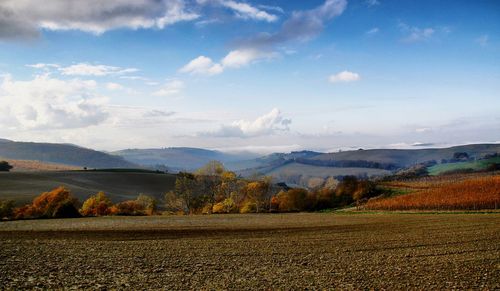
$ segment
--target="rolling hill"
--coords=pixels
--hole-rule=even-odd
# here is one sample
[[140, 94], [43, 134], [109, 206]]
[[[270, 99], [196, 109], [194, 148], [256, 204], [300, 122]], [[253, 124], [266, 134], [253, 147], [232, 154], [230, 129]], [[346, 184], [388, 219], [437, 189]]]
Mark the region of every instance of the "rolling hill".
[[26, 142], [18, 142], [2, 139], [0, 142], [0, 157], [4, 159], [23, 160], [28, 160], [54, 163], [73, 166], [93, 168], [135, 168], [138, 166], [120, 157], [112, 155], [102, 152], [73, 145], [67, 144], [42, 143]]
[[227, 168], [235, 169], [255, 165], [253, 164], [245, 164], [245, 160], [250, 160], [257, 157], [257, 154], [247, 153], [241, 153], [237, 154], [225, 153], [219, 151], [196, 148], [180, 147], [169, 147], [171, 148], [153, 149], [128, 149], [112, 152], [113, 155], [122, 157], [127, 160], [133, 163], [149, 167], [154, 167], [159, 165], [163, 165], [174, 171], [184, 170], [185, 171], [192, 171], [201, 167], [210, 161], [216, 160], [226, 164]]
[[417, 164], [429, 162], [437, 163], [436, 169], [445, 164], [448, 169], [457, 163], [440, 164], [443, 159], [448, 161], [454, 159], [454, 154], [459, 152], [466, 153], [472, 159], [479, 159], [489, 154], [500, 153], [500, 144], [474, 144], [447, 148], [405, 150], [395, 149], [381, 149], [348, 151], [332, 153], [322, 153], [307, 151], [292, 152], [288, 154], [278, 153], [259, 158], [253, 161], [255, 166], [238, 171], [242, 176], [263, 175], [270, 175], [284, 182], [305, 185], [308, 178], [325, 178], [329, 176], [335, 177], [349, 175], [372, 177], [388, 175], [397, 170], [407, 168]]
[[326, 165], [341, 161], [366, 161], [395, 167], [396, 168], [405, 168], [417, 164], [434, 160], [439, 162], [443, 159], [452, 159], [454, 154], [458, 152], [464, 152], [473, 158], [479, 158], [487, 154], [491, 154], [500, 152], [500, 144], [473, 144], [446, 148], [436, 148], [408, 150], [409, 149], [378, 149], [364, 150], [348, 151], [333, 153], [328, 153], [316, 156], [310, 159], [314, 163]]
[[0, 199], [14, 199], [18, 205], [29, 202], [36, 196], [43, 192], [49, 191], [59, 186], [65, 186], [82, 202], [91, 195], [95, 194], [99, 191], [104, 191], [114, 203], [130, 199], [135, 199], [137, 195], [143, 193], [161, 200], [165, 193], [173, 189], [176, 176], [171, 174], [155, 173], [151, 173], [140, 171], [136, 172], [132, 171], [127, 172], [121, 171], [90, 171], [62, 171], [40, 172], [0, 172]]

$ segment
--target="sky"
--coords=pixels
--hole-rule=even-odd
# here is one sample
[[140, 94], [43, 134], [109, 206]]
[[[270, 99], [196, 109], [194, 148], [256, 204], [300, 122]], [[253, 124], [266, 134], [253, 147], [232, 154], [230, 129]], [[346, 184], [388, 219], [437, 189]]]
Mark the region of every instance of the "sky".
[[323, 151], [362, 148], [409, 148], [438, 147], [481, 142], [500, 142], [500, 1], [360, 0], [257, 1], [253, 0], [121, 0], [111, 1], [45, 0], [41, 6], [38, 0], [1, 0], [0, 5], [0, 137], [20, 141], [68, 143], [106, 151], [128, 148], [199, 147], [226, 151], [283, 152], [305, 149]]

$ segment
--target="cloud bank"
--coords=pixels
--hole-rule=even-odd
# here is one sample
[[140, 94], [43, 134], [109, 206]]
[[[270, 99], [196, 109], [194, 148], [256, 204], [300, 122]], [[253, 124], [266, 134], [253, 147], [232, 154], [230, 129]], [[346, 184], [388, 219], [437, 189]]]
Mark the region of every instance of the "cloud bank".
[[41, 29], [52, 30], [79, 30], [96, 34], [101, 34], [109, 30], [121, 28], [135, 29], [146, 28], [154, 28], [161, 29], [169, 25], [179, 22], [197, 19], [199, 15], [186, 9], [184, 1], [178, 0], [128, 0], [112, 1], [90, 0], [83, 1], [77, 0], [53, 0], [41, 2], [37, 0], [2, 0], [0, 4], [0, 39], [31, 38], [38, 36]]
[[26, 81], [17, 81], [9, 75], [3, 77], [0, 87], [0, 121], [5, 128], [18, 129], [80, 128], [99, 124], [108, 118], [108, 113], [105, 109], [106, 99], [95, 92], [97, 85], [95, 81], [74, 79], [70, 80], [61, 80], [45, 75], [37, 75], [34, 79]]
[[[298, 11], [293, 12], [290, 18], [284, 22], [279, 31], [275, 33], [262, 33], [252, 38], [241, 40], [236, 43], [237, 49], [230, 51], [219, 63], [215, 62], [210, 58], [202, 55], [195, 58], [180, 69], [179, 72], [185, 73], [206, 75], [210, 76], [220, 74], [227, 68], [238, 68], [259, 60], [273, 58], [278, 55], [275, 50], [278, 45], [291, 41], [307, 41], [312, 39], [318, 35], [323, 29], [326, 22], [343, 13], [347, 6], [347, 0], [326, 0], [323, 4], [310, 10]], [[234, 1], [218, 1], [222, 6]]]
[[289, 131], [289, 126], [293, 120], [284, 117], [278, 108], [273, 108], [270, 112], [259, 117], [254, 120], [238, 120], [228, 125], [221, 126], [220, 129], [214, 132], [207, 132], [200, 134], [205, 136], [222, 137], [238, 137], [242, 138], [262, 136], [273, 135], [280, 132]]

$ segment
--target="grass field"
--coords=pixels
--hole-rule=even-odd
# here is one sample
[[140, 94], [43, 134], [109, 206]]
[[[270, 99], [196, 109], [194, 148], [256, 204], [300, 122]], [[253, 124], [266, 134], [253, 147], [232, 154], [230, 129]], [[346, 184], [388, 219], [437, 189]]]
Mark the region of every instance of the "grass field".
[[303, 176], [318, 177], [325, 178], [333, 176], [334, 177], [338, 176], [351, 175], [367, 175], [368, 177], [377, 176], [382, 176], [390, 174], [391, 172], [387, 170], [379, 169], [367, 168], [345, 167], [329, 167], [309, 165], [297, 163], [290, 163], [285, 165], [272, 170], [272, 171], [265, 173], [268, 175], [277, 177], [296, 176], [305, 175]]
[[452, 171], [460, 170], [471, 169], [475, 171], [482, 170], [486, 169], [488, 166], [494, 163], [500, 163], [500, 156], [495, 158], [466, 162], [451, 163], [439, 164], [429, 167], [428, 170], [430, 175], [437, 175]]
[[61, 164], [44, 162], [33, 160], [22, 160], [4, 159], [0, 157], [0, 161], [6, 160], [4, 161], [10, 162], [8, 163], [14, 167], [11, 171], [15, 172], [48, 171], [63, 171], [76, 170], [80, 170], [83, 168]]
[[500, 214], [286, 214], [138, 217], [112, 217], [54, 220], [13, 221], [0, 223], [0, 289], [21, 289], [25, 288], [56, 289], [66, 288], [95, 289], [231, 289], [237, 290], [304, 289], [500, 289]]
[[30, 202], [36, 196], [43, 192], [49, 191], [60, 186], [64, 186], [70, 190], [76, 197], [83, 201], [91, 195], [95, 194], [99, 191], [104, 191], [111, 199], [114, 203], [129, 199], [135, 199], [136, 196], [141, 193], [153, 196], [157, 198], [162, 198], [164, 194], [173, 188], [175, 181], [175, 175], [137, 172], [72, 171], [45, 171], [43, 172], [0, 172], [0, 199], [14, 199], [18, 205]]

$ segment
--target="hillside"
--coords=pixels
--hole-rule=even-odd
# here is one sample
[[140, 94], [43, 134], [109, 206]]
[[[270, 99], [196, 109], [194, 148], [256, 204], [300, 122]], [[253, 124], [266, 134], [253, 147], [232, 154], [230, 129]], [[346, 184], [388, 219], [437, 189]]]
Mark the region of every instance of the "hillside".
[[240, 166], [245, 160], [249, 160], [256, 157], [256, 155], [251, 153], [244, 153], [236, 154], [224, 153], [219, 151], [196, 148], [180, 147], [170, 147], [172, 148], [152, 149], [128, 149], [112, 152], [113, 155], [122, 157], [128, 161], [137, 164], [145, 166], [154, 166], [163, 165], [174, 171], [183, 170], [191, 171], [201, 167], [210, 161], [216, 160], [224, 163], [231, 164], [227, 167], [233, 169], [246, 166]]
[[451, 169], [460, 163], [462, 167], [474, 164], [476, 168], [484, 166], [484, 162], [450, 163], [440, 164], [443, 159], [449, 161], [454, 158], [454, 154], [459, 152], [466, 153], [472, 160], [481, 158], [489, 154], [500, 153], [500, 144], [474, 144], [447, 148], [410, 150], [390, 149], [359, 150], [331, 153], [321, 153], [309, 151], [302, 151], [287, 153], [277, 153], [254, 159], [251, 166], [237, 172], [246, 177], [258, 174], [272, 176], [283, 182], [294, 184], [306, 185], [309, 178], [321, 178], [354, 175], [362, 177], [368, 177], [388, 175], [397, 170], [407, 168], [416, 164], [428, 162], [437, 163], [431, 170], [432, 173], [437, 173], [444, 169]]
[[43, 171], [61, 171], [78, 170], [82, 170], [82, 167], [71, 166], [62, 164], [45, 162], [38, 161], [32, 160], [22, 160], [4, 159], [0, 158], [0, 160], [4, 160], [14, 167], [10, 172], [20, 172]]
[[13, 199], [19, 204], [25, 203], [30, 201], [36, 196], [43, 192], [51, 190], [59, 186], [64, 186], [71, 190], [74, 195], [82, 201], [99, 191], [104, 191], [115, 203], [129, 199], [134, 199], [140, 193], [146, 194], [161, 199], [166, 192], [173, 189], [176, 175], [138, 172], [65, 171], [66, 172], [6, 172], [0, 173], [0, 199]]
[[65, 144], [44, 143], [24, 142], [18, 142], [6, 140], [0, 140], [0, 157], [5, 159], [24, 160], [30, 160], [53, 163], [61, 164], [80, 167], [97, 168], [133, 168], [138, 166], [120, 157], [97, 151], [73, 145]]
[[341, 168], [339, 167], [331, 167], [315, 166], [297, 163], [289, 163], [276, 168], [266, 173], [266, 174], [277, 178], [280, 180], [290, 180], [292, 177], [305, 179], [310, 178], [324, 178], [342, 176], [348, 175], [372, 177], [377, 176], [382, 176], [390, 174], [392, 172], [385, 170], [379, 169], [348, 167]]
[[432, 166], [428, 168], [429, 174], [432, 175], [438, 175], [449, 172], [453, 171], [466, 170], [471, 170], [476, 171], [483, 170], [487, 169], [490, 165], [495, 164], [500, 164], [500, 157], [496, 157], [494, 158], [477, 160], [473, 161], [462, 162], [454, 163], [445, 163]]
[[470, 157], [479, 158], [485, 155], [500, 152], [500, 144], [474, 144], [444, 148], [418, 149], [413, 150], [403, 149], [380, 149], [364, 150], [348, 151], [324, 154], [313, 157], [311, 161], [326, 165], [336, 161], [365, 161], [389, 165], [399, 168], [405, 168], [416, 164], [434, 160], [439, 162], [443, 159], [452, 159], [455, 152], [466, 152]]

